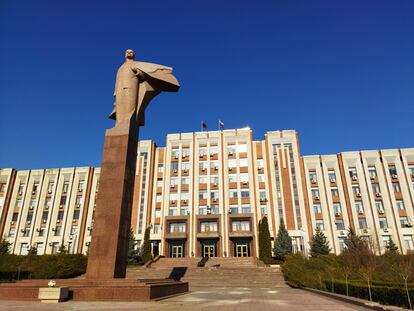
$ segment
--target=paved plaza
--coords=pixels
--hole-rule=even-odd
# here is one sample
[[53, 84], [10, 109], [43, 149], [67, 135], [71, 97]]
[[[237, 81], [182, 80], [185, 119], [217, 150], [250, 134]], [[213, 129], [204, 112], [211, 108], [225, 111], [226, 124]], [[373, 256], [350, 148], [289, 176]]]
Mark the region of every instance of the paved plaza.
[[44, 304], [36, 302], [0, 301], [0, 310], [5, 310], [9, 311], [18, 310], [36, 311], [37, 310], [77, 310], [148, 310], [152, 311], [165, 310], [211, 310], [215, 311], [228, 310], [250, 310], [254, 311], [269, 310], [275, 311], [280, 310], [287, 310], [291, 311], [302, 310], [333, 310], [337, 311], [354, 310], [369, 310], [364, 308], [342, 302], [302, 290], [289, 288], [278, 288], [274, 289], [260, 288], [193, 288], [191, 292], [186, 294], [155, 302], [68, 302], [57, 304]]

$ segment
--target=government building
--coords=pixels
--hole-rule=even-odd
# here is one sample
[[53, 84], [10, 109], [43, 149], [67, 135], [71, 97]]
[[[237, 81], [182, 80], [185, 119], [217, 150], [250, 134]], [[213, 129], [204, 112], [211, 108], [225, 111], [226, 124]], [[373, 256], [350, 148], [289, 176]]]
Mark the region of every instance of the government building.
[[[316, 228], [320, 228], [328, 239], [333, 252], [339, 254], [343, 248], [348, 228], [354, 228], [357, 234], [370, 240], [378, 254], [383, 253], [391, 237], [402, 253], [414, 251], [414, 148], [344, 152], [334, 155], [301, 156], [297, 132], [293, 130], [267, 132], [261, 141], [252, 140], [252, 130], [246, 129], [174, 134], [167, 135], [165, 147], [157, 147], [153, 141], [146, 140], [139, 143], [133, 204], [132, 227], [138, 245], [142, 243], [145, 229], [149, 227], [153, 254], [169, 257], [258, 257], [258, 221], [267, 215], [272, 241], [276, 236], [282, 218], [293, 241], [293, 251], [307, 255], [311, 238]], [[63, 245], [72, 253], [87, 253], [91, 242], [95, 204], [99, 191], [100, 169], [90, 167], [25, 170], [0, 169], [0, 232], [11, 244], [14, 254], [27, 254], [29, 247], [36, 247], [39, 254], [53, 254]]]

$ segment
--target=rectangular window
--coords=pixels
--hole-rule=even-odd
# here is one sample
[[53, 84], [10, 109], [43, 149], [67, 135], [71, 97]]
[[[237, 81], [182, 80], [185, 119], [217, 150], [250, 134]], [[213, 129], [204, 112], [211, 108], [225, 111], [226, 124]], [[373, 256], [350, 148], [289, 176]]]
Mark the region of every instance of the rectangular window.
[[315, 204], [313, 205], [314, 211], [315, 214], [319, 214], [322, 213], [321, 209], [321, 205], [319, 204]]
[[45, 210], [42, 214], [42, 222], [45, 222], [43, 223], [47, 222], [48, 216], [49, 213], [46, 211]]
[[67, 193], [68, 191], [69, 186], [69, 182], [64, 182], [62, 191], [64, 192], [62, 193]]
[[319, 198], [319, 190], [317, 189], [311, 189], [311, 191], [312, 197], [317, 198]]
[[207, 184], [208, 180], [208, 177], [206, 176], [200, 176], [199, 179], [199, 183], [202, 184]]
[[367, 223], [365, 218], [358, 218], [359, 228], [362, 229], [367, 229], [368, 227], [367, 228]]
[[228, 167], [231, 168], [236, 168], [237, 166], [237, 161], [235, 160], [229, 160], [228, 163]]
[[394, 193], [400, 193], [401, 191], [400, 184], [398, 182], [394, 182], [393, 184], [392, 182]]
[[170, 193], [169, 196], [169, 200], [172, 201], [176, 201], [178, 197], [178, 193], [174, 192], [175, 193]]
[[316, 228], [317, 228], [322, 231], [326, 229], [325, 228], [323, 220], [316, 220], [315, 225], [316, 223]]
[[232, 221], [232, 230], [233, 232], [242, 231], [250, 231], [250, 222], [248, 221]]
[[208, 195], [207, 190], [200, 190], [199, 193], [199, 199], [208, 199]]
[[250, 204], [242, 204], [242, 213], [246, 214], [247, 213], [251, 213], [251, 209]]
[[210, 207], [210, 213], [213, 214], [219, 214], [219, 206], [215, 204], [212, 204]]
[[200, 231], [203, 232], [217, 232], [217, 222], [211, 221], [207, 221], [205, 222], [201, 222], [200, 227]]
[[379, 213], [382, 214], [384, 213], [384, 206], [382, 201], [378, 200], [376, 201], [375, 202], [376, 208]]
[[179, 157], [179, 150], [177, 147], [176, 149], [172, 149], [171, 153], [172, 157], [177, 158]]
[[207, 206], [199, 206], [199, 215], [207, 215]]
[[11, 237], [15, 237], [16, 233], [16, 229], [14, 228], [10, 228], [8, 236]]
[[34, 209], [36, 205], [36, 199], [32, 198], [33, 199], [30, 199], [29, 207], [30, 209]]
[[21, 199], [17, 199], [15, 205], [15, 206], [19, 208], [20, 207], [22, 206], [22, 200]]
[[380, 217], [379, 220], [379, 224], [381, 229], [386, 229], [388, 228], [387, 219], [384, 217]]
[[63, 220], [64, 216], [64, 211], [60, 211], [59, 210], [57, 219], [61, 221]]
[[250, 193], [249, 190], [241, 190], [241, 197], [244, 198], [248, 198], [250, 197]]
[[247, 151], [247, 145], [245, 144], [238, 144], [237, 147], [237, 152], [242, 153], [248, 152]]
[[242, 167], [248, 167], [248, 160], [246, 159], [240, 159], [239, 162], [239, 166]]
[[57, 226], [56, 228], [55, 226], [54, 236], [61, 236], [62, 232], [62, 226]]
[[45, 202], [45, 209], [49, 209], [51, 206], [51, 199], [50, 197], [46, 197]]
[[199, 169], [203, 171], [207, 170], [208, 166], [209, 168], [209, 163], [206, 161], [201, 161], [203, 162], [199, 162]]
[[18, 195], [21, 195], [19, 196], [23, 195], [24, 189], [25, 184], [24, 186], [24, 184], [20, 184], [18, 190]]
[[354, 185], [353, 184], [352, 189], [354, 195], [360, 195], [361, 193], [361, 191], [359, 185]]
[[361, 201], [357, 201], [353, 204], [355, 204], [355, 208], [358, 214], [362, 214], [364, 213], [364, 209], [363, 202]]
[[207, 155], [208, 151], [207, 147], [200, 147], [199, 152], [199, 154], [201, 157]]
[[218, 184], [219, 182], [219, 177], [217, 176], [211, 176], [210, 179], [210, 183], [213, 184]]
[[345, 225], [343, 220], [338, 220], [336, 221], [335, 222], [336, 226], [336, 230], [345, 230]]
[[80, 211], [79, 210], [75, 210], [73, 214], [73, 219], [75, 220], [79, 220], [80, 215]]
[[229, 212], [232, 214], [238, 214], [238, 205], [230, 205], [229, 208]]
[[260, 205], [261, 214], [263, 215], [267, 215], [268, 214], [268, 210], [267, 205]]
[[6, 187], [6, 183], [0, 183], [0, 192], [3, 193], [5, 192]]
[[19, 219], [18, 218], [19, 213], [18, 212], [14, 212], [12, 216], [12, 221], [15, 222]]
[[395, 165], [390, 165], [389, 168], [389, 172], [392, 178], [393, 176], [393, 178], [397, 177], [397, 171]]
[[237, 175], [235, 174], [230, 174], [229, 177], [229, 183], [232, 183], [237, 182]]
[[404, 244], [406, 249], [409, 250], [414, 250], [413, 240], [412, 235], [405, 235], [403, 236], [404, 240]]
[[342, 210], [341, 205], [340, 203], [334, 203], [333, 206], [334, 211], [335, 215], [336, 216], [340, 216], [342, 214]]
[[66, 204], [67, 197], [65, 196], [61, 196], [60, 203], [61, 206], [67, 205]]
[[157, 172], [159, 173], [163, 173], [164, 169], [164, 165], [162, 164], [158, 164]]
[[84, 190], [84, 186], [85, 182], [84, 180], [80, 180], [78, 186], [78, 192], [82, 192]]
[[243, 183], [248, 183], [249, 179], [249, 178], [248, 174], [240, 174], [240, 182]]
[[213, 191], [211, 191], [210, 193], [210, 197], [213, 201], [214, 200], [219, 198], [219, 191], [215, 190]]
[[264, 174], [260, 174], [259, 176], [258, 174], [258, 180], [259, 182], [263, 182], [264, 184], [265, 180], [265, 175]]
[[190, 178], [188, 177], [182, 177], [181, 180], [181, 184], [184, 185], [189, 185], [190, 181]]
[[358, 179], [357, 171], [355, 167], [350, 167], [349, 170], [349, 175], [352, 180], [354, 180]]
[[313, 183], [317, 182], [317, 176], [316, 172], [312, 171], [313, 172], [309, 172], [309, 179], [311, 183]]
[[374, 194], [377, 195], [381, 194], [380, 187], [378, 183], [373, 183], [372, 185], [372, 189]]
[[334, 198], [335, 197], [339, 196], [339, 193], [337, 188], [331, 188], [331, 194]]
[[238, 196], [238, 191], [236, 190], [230, 189], [229, 192], [229, 197], [232, 198], [237, 198]]
[[177, 162], [171, 162], [171, 171], [175, 173], [178, 171], [179, 167], [179, 163]]
[[182, 170], [185, 171], [189, 171], [190, 167], [190, 163], [188, 162], [183, 162], [181, 166]]
[[54, 185], [54, 182], [49, 182], [48, 185], [47, 190], [49, 195], [50, 194], [53, 192]]
[[330, 170], [329, 169], [328, 174], [329, 181], [333, 183], [336, 182], [336, 176], [335, 171]]
[[396, 200], [396, 204], [398, 209], [400, 210], [404, 210], [405, 208], [403, 200]]
[[170, 207], [169, 210], [169, 216], [177, 216], [178, 213], [176, 208], [174, 207]]
[[411, 224], [409, 223], [408, 218], [409, 217], [403, 216], [405, 217], [400, 217], [400, 223], [402, 228], [409, 227], [410, 227]]
[[264, 163], [263, 159], [258, 159], [257, 162], [257, 167], [260, 169], [264, 167]]
[[368, 167], [368, 169], [369, 175], [371, 179], [375, 179], [377, 176], [377, 172], [375, 166], [371, 166], [373, 167]]
[[186, 232], [186, 223], [180, 222], [176, 222], [178, 223], [170, 223], [170, 232], [173, 233], [179, 233]]
[[155, 234], [161, 233], [161, 226], [159, 224], [155, 224], [157, 225], [154, 225], [153, 232]]
[[411, 176], [414, 176], [414, 165], [409, 165], [408, 167], [409, 173]]
[[170, 186], [174, 186], [172, 187], [179, 185], [179, 178], [177, 177], [171, 177], [170, 182]]
[[190, 195], [189, 197], [189, 192], [186, 192], [182, 191], [180, 195], [180, 199], [183, 200], [187, 200], [188, 202]]

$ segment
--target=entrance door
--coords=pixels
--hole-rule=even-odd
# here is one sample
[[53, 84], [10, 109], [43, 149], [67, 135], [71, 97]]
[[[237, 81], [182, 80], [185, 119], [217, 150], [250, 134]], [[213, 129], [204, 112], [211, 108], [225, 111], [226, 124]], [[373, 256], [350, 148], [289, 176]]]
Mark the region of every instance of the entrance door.
[[171, 248], [171, 257], [174, 258], [182, 258], [183, 256], [183, 246], [181, 245], [172, 245]]
[[204, 245], [203, 248], [203, 257], [213, 257], [217, 256], [215, 254], [215, 245]]
[[236, 257], [248, 257], [248, 244], [236, 244]]

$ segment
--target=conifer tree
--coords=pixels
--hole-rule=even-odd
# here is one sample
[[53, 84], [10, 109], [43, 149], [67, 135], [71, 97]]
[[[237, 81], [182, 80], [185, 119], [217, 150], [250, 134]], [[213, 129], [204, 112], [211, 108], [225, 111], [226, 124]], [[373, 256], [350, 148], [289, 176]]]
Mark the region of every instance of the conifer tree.
[[394, 241], [393, 240], [391, 236], [390, 237], [390, 238], [388, 242], [385, 247], [386, 251], [387, 252], [389, 253], [398, 254], [398, 248]]
[[312, 240], [309, 242], [310, 246], [310, 254], [312, 257], [316, 257], [320, 255], [328, 255], [330, 252], [329, 242], [323, 232], [317, 226], [315, 234], [312, 236]]
[[143, 253], [142, 258], [144, 263], [145, 263], [150, 260], [152, 256], [151, 252], [150, 233], [150, 227], [147, 227], [145, 231], [144, 238], [143, 249]]
[[286, 228], [284, 223], [283, 218], [281, 218], [280, 223], [280, 225], [275, 243], [274, 249], [273, 249], [275, 257], [280, 260], [284, 260], [286, 255], [292, 253], [292, 241]]
[[136, 263], [141, 260], [139, 260], [139, 250], [136, 250], [135, 247], [135, 240], [134, 233], [132, 228], [130, 228], [130, 230], [128, 238], [128, 263]]
[[6, 255], [10, 253], [11, 244], [10, 242], [5, 239], [7, 238], [3, 238], [0, 242], [0, 255]]
[[259, 222], [259, 259], [265, 263], [267, 263], [271, 261], [272, 254], [271, 253], [271, 239], [269, 230], [268, 221], [266, 216], [264, 216]]

